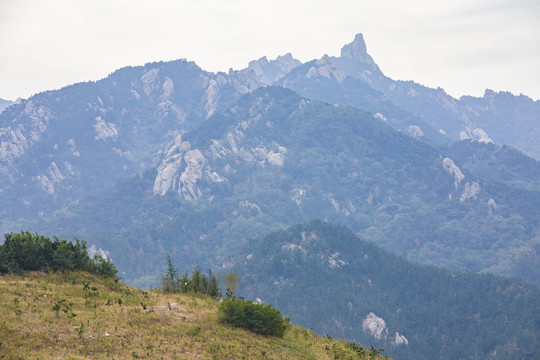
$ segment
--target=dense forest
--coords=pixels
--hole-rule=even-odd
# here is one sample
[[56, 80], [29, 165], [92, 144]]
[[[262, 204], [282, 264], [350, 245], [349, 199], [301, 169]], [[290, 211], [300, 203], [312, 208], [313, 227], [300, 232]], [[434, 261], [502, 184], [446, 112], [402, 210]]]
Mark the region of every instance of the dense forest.
[[[345, 227], [319, 221], [313, 221], [274, 232], [257, 242], [242, 258], [238, 258], [235, 270], [242, 274], [240, 294], [252, 298], [257, 297], [274, 304], [293, 320], [320, 333], [345, 338], [366, 345], [372, 343], [386, 349], [388, 355], [401, 359], [491, 359], [531, 359], [540, 357], [540, 290], [537, 286], [527, 285], [515, 280], [484, 274], [454, 271], [414, 263], [380, 249], [373, 243], [364, 241]], [[369, 318], [382, 320], [385, 325], [376, 336], [366, 329]]]

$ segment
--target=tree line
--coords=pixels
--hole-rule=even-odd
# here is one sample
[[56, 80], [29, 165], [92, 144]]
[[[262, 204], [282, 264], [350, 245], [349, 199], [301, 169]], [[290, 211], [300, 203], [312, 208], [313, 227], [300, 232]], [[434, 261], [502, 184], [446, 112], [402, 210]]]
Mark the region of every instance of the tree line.
[[[220, 275], [225, 284], [225, 298], [219, 308], [219, 321], [234, 327], [239, 327], [263, 335], [281, 337], [290, 326], [290, 319], [282, 317], [280, 310], [268, 305], [257, 303], [241, 298], [236, 298], [239, 285], [239, 280], [236, 273], [228, 272]], [[197, 263], [194, 267], [192, 275], [187, 272], [180, 276], [178, 271], [168, 254], [166, 269], [162, 277], [161, 290], [167, 293], [200, 293], [219, 300], [223, 295], [220, 289], [218, 278], [210, 268], [204, 274]]]
[[106, 277], [116, 277], [117, 273], [117, 269], [110, 259], [106, 259], [97, 253], [92, 259], [89, 255], [86, 246], [86, 242], [77, 239], [73, 242], [66, 240], [60, 240], [54, 236], [54, 242], [49, 238], [39, 234], [26, 231], [22, 231], [19, 233], [8, 233], [4, 235], [4, 243], [0, 245], [0, 274], [9, 273], [21, 273], [24, 271], [35, 271], [39, 270], [46, 271], [80, 270]]
[[[187, 270], [182, 276], [174, 265], [169, 255], [167, 255], [167, 262], [165, 271], [161, 281], [161, 290], [167, 293], [200, 293], [218, 299], [224, 295], [220, 289], [220, 282], [217, 275], [213, 272], [211, 268], [207, 269], [206, 273], [202, 271], [197, 263], [194, 267], [191, 277]], [[233, 273], [224, 273], [219, 276], [224, 280], [225, 294], [226, 297], [235, 297], [238, 289], [239, 282], [237, 274]]]

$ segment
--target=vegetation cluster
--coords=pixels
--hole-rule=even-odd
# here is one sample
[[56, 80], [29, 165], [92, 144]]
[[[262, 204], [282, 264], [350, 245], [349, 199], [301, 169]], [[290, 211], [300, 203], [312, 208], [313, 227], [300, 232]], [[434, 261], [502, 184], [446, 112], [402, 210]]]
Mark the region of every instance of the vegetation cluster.
[[245, 300], [241, 298], [227, 298], [222, 303], [219, 308], [220, 321], [229, 325], [246, 329], [258, 334], [280, 337], [283, 337], [290, 324], [290, 318], [282, 318], [280, 310], [272, 307], [271, 304], [267, 305], [260, 303], [256, 303], [249, 300]]
[[0, 273], [18, 273], [29, 270], [55, 271], [74, 270], [80, 270], [106, 277], [116, 277], [117, 269], [110, 259], [106, 259], [97, 253], [91, 259], [86, 248], [86, 243], [77, 239], [73, 242], [65, 240], [59, 240], [55, 237], [53, 241], [42, 235], [25, 231], [19, 233], [9, 233], [4, 235], [4, 243], [0, 245]]
[[[210, 267], [205, 274], [201, 269], [198, 263], [194, 266], [192, 275], [190, 276], [187, 270], [183, 275], [180, 275], [178, 270], [174, 265], [170, 256], [168, 254], [167, 259], [167, 267], [161, 281], [161, 290], [166, 293], [186, 293], [190, 292], [203, 294], [215, 299], [221, 298], [222, 294], [220, 290], [219, 281], [217, 277]], [[224, 274], [228, 284], [233, 278], [237, 280], [236, 274]], [[229, 288], [227, 292], [229, 294], [230, 290]], [[234, 288], [237, 289], [237, 284]]]
[[[282, 317], [279, 309], [274, 308], [270, 305], [266, 305], [241, 298], [237, 299], [236, 294], [238, 290], [239, 282], [238, 277], [236, 273], [229, 272], [221, 274], [221, 278], [225, 281], [226, 294], [226, 299], [220, 304], [219, 311], [219, 321], [224, 324], [245, 329], [258, 334], [279, 337], [283, 337], [288, 327], [290, 327], [290, 319]], [[205, 275], [200, 269], [198, 264], [195, 265], [191, 277], [187, 271], [180, 277], [178, 270], [174, 265], [170, 256], [168, 254], [167, 259], [167, 267], [162, 279], [161, 290], [166, 293], [184, 293], [203, 294], [215, 299], [221, 299], [222, 293], [219, 289], [219, 281], [210, 267]]]

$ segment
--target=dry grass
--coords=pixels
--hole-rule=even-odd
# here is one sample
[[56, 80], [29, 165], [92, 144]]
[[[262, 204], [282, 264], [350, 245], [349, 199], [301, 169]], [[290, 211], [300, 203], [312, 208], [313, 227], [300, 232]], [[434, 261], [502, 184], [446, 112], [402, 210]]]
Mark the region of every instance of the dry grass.
[[32, 272], [20, 276], [10, 275], [0, 276], [0, 358], [13, 359], [336, 359], [360, 359], [343, 342], [319, 337], [307, 330], [296, 326], [287, 332], [283, 339], [260, 336], [241, 329], [234, 329], [217, 322], [218, 301], [200, 295], [173, 295], [133, 288], [122, 283], [103, 279], [84, 273], [52, 273]]

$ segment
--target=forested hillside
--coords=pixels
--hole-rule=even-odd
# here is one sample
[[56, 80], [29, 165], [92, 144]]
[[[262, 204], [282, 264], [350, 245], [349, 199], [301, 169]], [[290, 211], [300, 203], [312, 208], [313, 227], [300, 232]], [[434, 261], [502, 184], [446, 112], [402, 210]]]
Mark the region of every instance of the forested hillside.
[[271, 233], [256, 243], [243, 256], [236, 259], [235, 270], [241, 274], [241, 294], [273, 303], [293, 320], [322, 334], [343, 337], [365, 344], [375, 343], [375, 347], [383, 347], [390, 356], [400, 359], [532, 359], [540, 357], [540, 313], [540, 291], [537, 286], [526, 285], [517, 281], [491, 275], [459, 272], [414, 263], [380, 249], [374, 244], [361, 239], [345, 227], [319, 221], [313, 221]]

